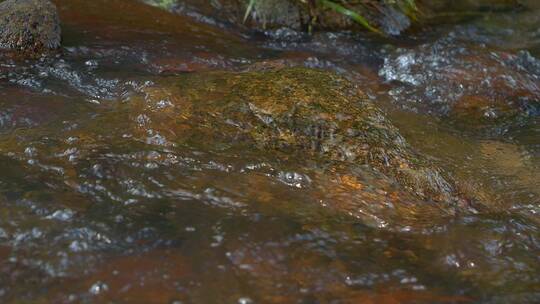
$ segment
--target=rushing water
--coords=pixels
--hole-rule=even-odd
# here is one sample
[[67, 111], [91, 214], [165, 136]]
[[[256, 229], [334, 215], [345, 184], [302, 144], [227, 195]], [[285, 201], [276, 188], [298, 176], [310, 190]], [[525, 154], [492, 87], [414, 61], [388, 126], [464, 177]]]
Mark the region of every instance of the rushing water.
[[[491, 14], [418, 32], [409, 41], [390, 40], [350, 33], [318, 33], [311, 36], [284, 29], [238, 36], [224, 24], [198, 16], [199, 21], [129, 0], [56, 1], [63, 23], [63, 51], [56, 56], [27, 61], [0, 53], [0, 303], [522, 303], [540, 302], [540, 94], [539, 11], [534, 9]], [[238, 71], [254, 65], [279, 67], [299, 65], [338, 72], [358, 84], [378, 106], [383, 107], [408, 141], [464, 185], [486, 195], [483, 209], [446, 216], [429, 209], [423, 215], [412, 209], [396, 219], [391, 212], [404, 197], [389, 201], [387, 193], [396, 187], [361, 167], [330, 174], [317, 162], [296, 154], [262, 150], [198, 135], [186, 140], [181, 136], [197, 126], [187, 124], [185, 133], [167, 113], [177, 95], [152, 89], [174, 76], [213, 70]]]

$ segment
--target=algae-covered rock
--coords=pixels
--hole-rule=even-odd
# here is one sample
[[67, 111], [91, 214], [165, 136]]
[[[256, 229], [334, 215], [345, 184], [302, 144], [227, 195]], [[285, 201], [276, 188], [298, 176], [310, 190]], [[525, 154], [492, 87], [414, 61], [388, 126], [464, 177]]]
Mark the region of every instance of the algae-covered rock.
[[0, 3], [0, 49], [8, 49], [21, 51], [38, 52], [47, 49], [52, 49], [56, 48], [60, 45], [61, 33], [57, 11], [55, 5], [47, 0], [8, 0]]
[[[415, 153], [381, 111], [355, 86], [343, 78], [330, 73], [299, 68], [260, 72], [234, 73], [215, 72], [172, 77], [165, 83], [158, 83], [159, 88], [146, 88], [145, 92], [155, 104], [146, 105], [152, 109], [157, 109], [166, 96], [173, 96], [172, 107], [165, 111], [161, 110], [154, 112], [166, 116], [142, 119], [142, 124], [152, 125], [152, 130], [168, 137], [172, 136], [182, 142], [193, 142], [205, 137], [207, 141], [224, 142], [252, 142], [261, 149], [273, 150], [315, 158], [323, 162], [334, 161], [368, 165], [396, 180], [403, 186], [425, 199], [449, 201], [454, 197], [453, 189], [450, 183], [424, 159]], [[200, 132], [191, 132], [195, 125]], [[156, 119], [162, 123], [147, 123]]]

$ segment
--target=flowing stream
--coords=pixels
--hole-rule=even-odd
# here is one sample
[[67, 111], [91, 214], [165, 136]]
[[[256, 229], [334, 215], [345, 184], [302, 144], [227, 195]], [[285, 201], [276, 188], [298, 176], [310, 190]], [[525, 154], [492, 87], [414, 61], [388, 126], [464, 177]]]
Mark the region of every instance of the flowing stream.
[[[505, 11], [425, 27], [406, 38], [383, 39], [370, 34], [346, 32], [305, 34], [285, 29], [254, 33], [198, 15], [181, 6], [168, 10], [129, 0], [57, 0], [64, 35], [61, 53], [37, 59], [21, 59], [0, 52], [0, 303], [537, 303], [540, 298], [540, 8]], [[242, 138], [224, 140], [206, 131], [208, 121], [199, 119], [184, 98], [216, 98], [217, 86], [246, 71], [286, 67], [305, 67], [340, 74], [358, 86], [385, 113], [410, 145], [466, 188], [484, 197], [482, 207], [450, 213], [414, 198], [370, 168], [329, 165], [305, 154], [256, 148], [242, 142]], [[181, 89], [170, 84], [182, 80]], [[190, 91], [196, 85], [205, 89]]]

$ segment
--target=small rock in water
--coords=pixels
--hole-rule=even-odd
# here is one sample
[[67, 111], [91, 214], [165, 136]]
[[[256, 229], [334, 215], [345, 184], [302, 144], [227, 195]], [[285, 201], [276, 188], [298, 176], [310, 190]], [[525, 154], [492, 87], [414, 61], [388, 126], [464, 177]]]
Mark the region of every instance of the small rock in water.
[[61, 32], [58, 14], [55, 5], [48, 0], [8, 0], [0, 3], [0, 49], [7, 49], [33, 53], [34, 52], [38, 53], [44, 50], [56, 48], [60, 46], [61, 36]]

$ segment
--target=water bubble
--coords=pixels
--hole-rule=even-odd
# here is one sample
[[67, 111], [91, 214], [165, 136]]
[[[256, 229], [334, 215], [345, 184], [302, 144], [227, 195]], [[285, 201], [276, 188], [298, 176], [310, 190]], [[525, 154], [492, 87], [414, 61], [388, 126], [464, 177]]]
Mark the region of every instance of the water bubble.
[[298, 188], [303, 188], [307, 186], [311, 181], [311, 179], [306, 175], [295, 172], [279, 172], [278, 177], [279, 180], [284, 183], [290, 186], [292, 186]]
[[151, 122], [150, 118], [146, 115], [145, 114], [141, 114], [137, 116], [136, 119], [137, 124], [141, 127], [143, 127], [147, 125]]
[[158, 109], [163, 109], [168, 107], [172, 107], [174, 105], [168, 100], [160, 100], [156, 105]]
[[214, 234], [213, 239], [216, 241], [210, 244], [211, 247], [216, 247], [220, 246], [223, 242], [224, 241], [224, 237], [221, 235], [215, 235]]
[[74, 215], [74, 213], [72, 210], [68, 209], [63, 209], [65, 210], [58, 210], [56, 211], [52, 214], [46, 217], [48, 219], [53, 219], [61, 221], [67, 221], [71, 220]]
[[454, 254], [450, 254], [445, 257], [445, 262], [446, 264], [452, 266], [460, 268], [459, 267], [461, 266], [458, 260], [458, 257]]
[[254, 302], [250, 299], [251, 298], [246, 297], [242, 297], [238, 299], [238, 303], [241, 304], [250, 304]]
[[484, 111], [484, 117], [494, 119], [498, 117], [496, 116], [498, 116], [496, 112], [493, 108], [489, 108]]
[[4, 229], [0, 228], [0, 238], [7, 238], [8, 236], [8, 235], [5, 231]]
[[146, 143], [150, 145], [163, 146], [169, 146], [170, 144], [168, 140], [163, 136], [159, 134], [155, 134], [154, 136], [148, 137], [147, 136]]
[[413, 277], [404, 277], [406, 278], [402, 278], [400, 282], [402, 284], [416, 283], [417, 282], [417, 278]]
[[70, 243], [69, 248], [72, 252], [80, 252], [84, 251], [88, 249], [88, 245], [86, 242], [82, 241], [81, 242], [76, 240]]
[[66, 143], [71, 144], [72, 144], [78, 141], [80, 139], [77, 137], [69, 137], [66, 139]]
[[89, 60], [85, 62], [85, 65], [91, 67], [96, 67], [98, 66], [98, 62], [95, 60]]
[[27, 147], [24, 151], [24, 152], [28, 157], [32, 157], [36, 156], [37, 152], [37, 149], [33, 147]]
[[116, 215], [114, 219], [116, 223], [120, 223], [124, 221], [124, 216], [122, 215]]
[[109, 290], [108, 285], [100, 281], [99, 281], [95, 283], [89, 288], [89, 293], [90, 293], [94, 295], [98, 295]]

